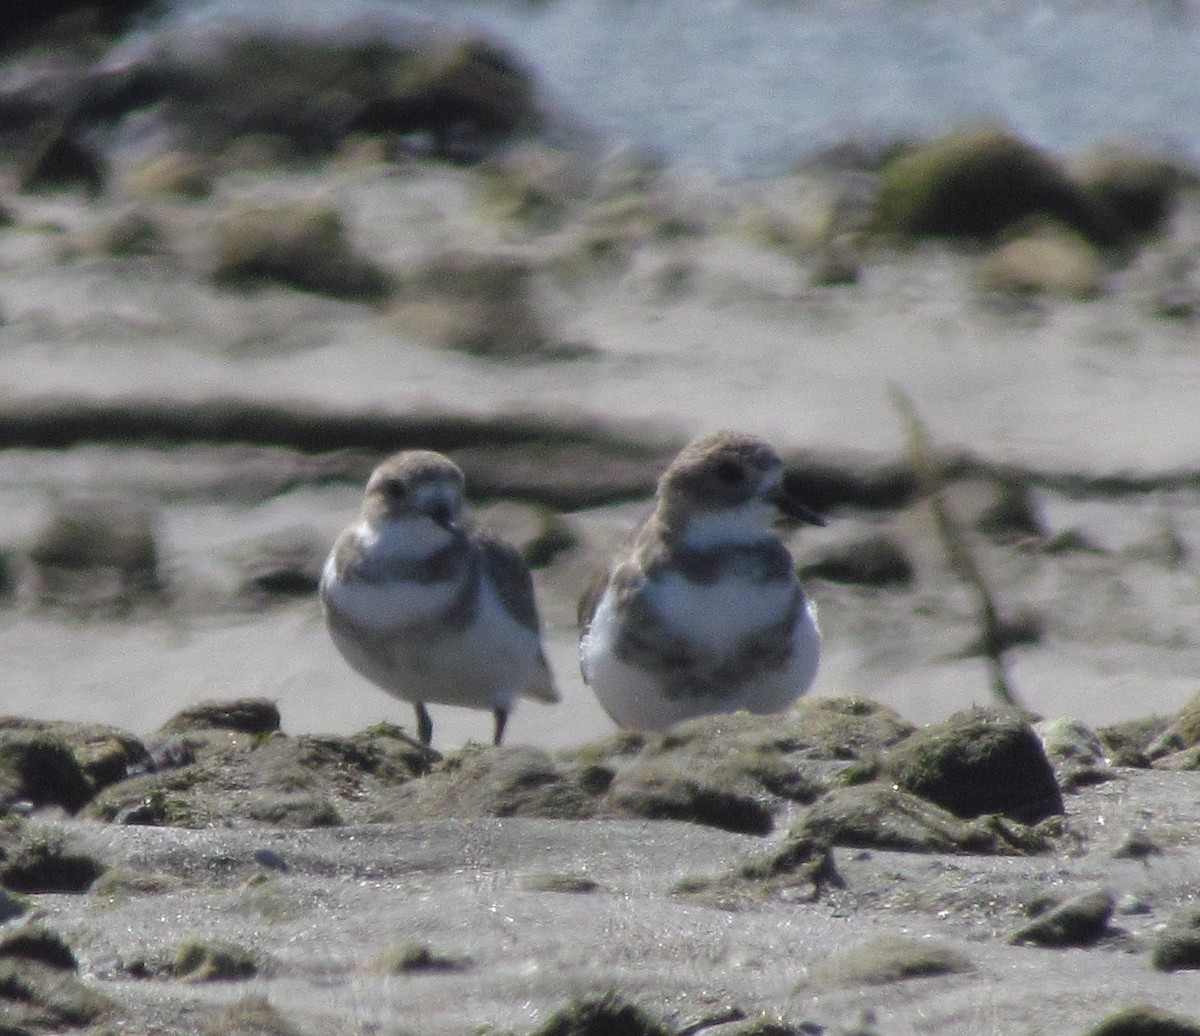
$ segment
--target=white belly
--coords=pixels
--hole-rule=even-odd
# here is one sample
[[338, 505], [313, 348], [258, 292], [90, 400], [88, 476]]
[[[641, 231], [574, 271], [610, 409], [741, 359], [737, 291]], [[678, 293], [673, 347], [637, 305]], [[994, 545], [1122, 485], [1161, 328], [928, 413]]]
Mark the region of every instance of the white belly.
[[[645, 730], [659, 730], [686, 719], [713, 713], [727, 713], [744, 710], [765, 715], [784, 710], [809, 689], [819, 667], [820, 637], [813, 604], [807, 601], [791, 633], [791, 651], [783, 667], [775, 672], [758, 674], [755, 678], [730, 688], [727, 693], [698, 697], [668, 698], [655, 673], [621, 661], [616, 654], [618, 623], [611, 592], [604, 593], [588, 633], [580, 646], [584, 675], [607, 713], [622, 727]], [[713, 638], [705, 643], [734, 645], [755, 626], [745, 620], [747, 612], [760, 618], [759, 627], [767, 609], [752, 599], [740, 601], [737, 621], [726, 611], [723, 624], [709, 613], [703, 613], [704, 620], [690, 629], [712, 630]], [[700, 619], [700, 602], [722, 603], [718, 593], [702, 593], [691, 599]], [[778, 620], [778, 604], [766, 617]]]
[[[480, 584], [480, 603], [473, 622], [461, 630], [430, 636], [419, 634], [387, 636], [387, 627], [403, 627], [411, 618], [426, 619], [437, 611], [399, 607], [384, 598], [381, 611], [393, 621], [383, 622], [378, 613], [367, 613], [371, 596], [354, 596], [355, 608], [345, 607], [345, 601], [330, 593], [331, 603], [343, 609], [343, 614], [375, 634], [374, 643], [383, 650], [368, 651], [353, 629], [331, 624], [330, 631], [335, 644], [352, 667], [392, 695], [406, 701], [510, 711], [522, 691], [550, 701], [549, 676], [545, 672], [537, 634], [513, 620], [503, 608], [486, 578]], [[454, 598], [452, 588], [435, 597], [426, 590], [425, 600], [446, 605]], [[358, 623], [360, 615], [368, 621]]]
[[424, 584], [408, 579], [399, 586], [392, 583], [346, 582], [335, 579], [334, 562], [332, 557], [327, 561], [322, 578], [322, 593], [328, 600], [328, 604], [356, 625], [378, 630], [384, 630], [412, 625], [444, 612], [454, 600], [459, 588], [457, 584], [437, 582]]
[[704, 645], [716, 655], [723, 656], [736, 649], [745, 637], [777, 622], [791, 604], [794, 585], [789, 581], [778, 580], [765, 585], [742, 578], [722, 579], [706, 586], [670, 573], [660, 580], [646, 584], [644, 592], [651, 607], [668, 628], [694, 642]]

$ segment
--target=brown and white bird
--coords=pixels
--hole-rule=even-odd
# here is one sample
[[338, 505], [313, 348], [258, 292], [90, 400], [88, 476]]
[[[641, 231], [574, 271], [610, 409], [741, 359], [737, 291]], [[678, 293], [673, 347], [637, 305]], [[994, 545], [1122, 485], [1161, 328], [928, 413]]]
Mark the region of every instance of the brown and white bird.
[[465, 528], [463, 518], [463, 473], [450, 459], [432, 451], [406, 451], [381, 462], [369, 479], [358, 521], [341, 532], [324, 566], [319, 592], [329, 632], [340, 653], [354, 669], [388, 693], [414, 705], [421, 742], [431, 743], [432, 727], [428, 703], [493, 710], [495, 744], [501, 744], [508, 717], [521, 695], [552, 704], [560, 700], [543, 650], [531, 575], [517, 552], [507, 544]]
[[659, 481], [654, 510], [636, 530], [607, 571], [597, 578], [579, 602], [582, 674], [611, 718], [622, 727], [657, 730], [693, 716], [742, 710], [769, 714], [786, 709], [811, 686], [819, 665], [821, 640], [814, 608], [801, 587], [791, 556], [773, 529], [781, 519], [823, 526], [824, 519], [786, 493], [782, 460], [766, 442], [744, 433], [724, 431], [693, 441], [675, 458]]

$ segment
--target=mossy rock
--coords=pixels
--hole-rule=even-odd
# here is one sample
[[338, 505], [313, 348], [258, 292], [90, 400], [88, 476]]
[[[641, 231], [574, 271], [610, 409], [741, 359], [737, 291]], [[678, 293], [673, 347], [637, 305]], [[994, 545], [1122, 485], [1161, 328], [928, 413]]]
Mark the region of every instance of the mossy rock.
[[380, 974], [393, 975], [429, 972], [462, 971], [470, 967], [470, 961], [464, 958], [449, 956], [437, 953], [424, 943], [416, 942], [408, 942], [391, 948], [378, 955], [371, 963], [370, 970]]
[[49, 517], [36, 534], [28, 550], [35, 596], [41, 603], [87, 610], [102, 608], [124, 608], [164, 587], [159, 568], [156, 511], [140, 501], [118, 497], [72, 496], [57, 501]]
[[189, 982], [248, 980], [258, 974], [258, 962], [252, 952], [235, 943], [197, 939], [190, 939], [179, 945], [172, 960], [171, 971], [176, 978]]
[[163, 728], [162, 764], [155, 770], [127, 779], [101, 792], [85, 809], [85, 816], [122, 823], [187, 827], [262, 825], [278, 827], [324, 827], [386, 818], [396, 790], [426, 772], [440, 757], [397, 728], [381, 725], [348, 737], [305, 735], [290, 737], [280, 732], [277, 706], [261, 698], [199, 705], [174, 717]]
[[1139, 236], [1154, 235], [1166, 227], [1177, 206], [1188, 177], [1184, 170], [1170, 160], [1122, 146], [1109, 144], [1099, 147], [1073, 164], [1073, 176], [1076, 181], [1121, 218], [1130, 231]]
[[509, 255], [489, 255], [457, 251], [432, 256], [407, 278], [394, 306], [385, 317], [386, 323], [428, 345], [477, 356], [498, 359], [534, 358], [554, 353], [556, 348], [534, 288], [534, 268], [524, 259]]
[[512, 54], [486, 39], [477, 38], [439, 45], [414, 53], [409, 61], [396, 67], [380, 96], [371, 99], [352, 116], [347, 131], [398, 135], [428, 134], [435, 155], [462, 161], [474, 161], [484, 157], [496, 143], [523, 130], [534, 128], [540, 120], [534, 99], [532, 79]]
[[819, 961], [798, 988], [809, 991], [881, 985], [917, 979], [967, 973], [975, 969], [970, 958], [950, 945], [934, 941], [884, 934]]
[[672, 1030], [614, 992], [581, 997], [556, 1011], [529, 1036], [671, 1036]]
[[75, 812], [85, 805], [96, 790], [75, 755], [63, 740], [49, 731], [37, 729], [0, 729], [0, 806], [10, 806], [19, 801], [26, 801], [37, 807], [52, 805], [60, 806], [70, 812]]
[[467, 818], [521, 816], [560, 819], [589, 819], [597, 813], [600, 799], [571, 768], [540, 749], [510, 745], [498, 749], [470, 746], [447, 758], [441, 768], [421, 780], [401, 787], [389, 800], [376, 803], [382, 818], [398, 821], [434, 816]]
[[1012, 711], [977, 707], [956, 713], [943, 722], [923, 728], [884, 753], [880, 779], [943, 807], [961, 818], [971, 818], [986, 814], [1001, 814], [1025, 823], [1036, 823], [1063, 810], [1061, 790], [1035, 731], [1022, 716]]
[[1120, 245], [1125, 237], [1121, 221], [1101, 202], [1072, 180], [1059, 163], [1037, 148], [1001, 130], [962, 131], [899, 155], [884, 166], [873, 211], [872, 227], [877, 233], [904, 238], [993, 238], [1020, 221], [1033, 216], [1048, 216], [1075, 229], [1091, 242], [1104, 247]]
[[1033, 295], [1049, 295], [1084, 300], [1099, 298], [1107, 289], [1108, 269], [1099, 250], [1076, 231], [1057, 225], [1045, 225], [1037, 230], [1006, 241], [982, 259], [978, 272], [980, 285], [986, 290], [1008, 294]]
[[[125, 731], [103, 724], [95, 724], [32, 720], [15, 717], [0, 717], [0, 744], [11, 738], [14, 744], [42, 744], [61, 743], [71, 755], [91, 790], [86, 797], [147, 767], [151, 762], [148, 750], [142, 741]], [[83, 794], [69, 762], [60, 758], [57, 764], [49, 760], [32, 758], [20, 764], [33, 780], [24, 782], [25, 793], [19, 796], [39, 804], [56, 804], [73, 812], [72, 801]], [[58, 793], [46, 798], [45, 790], [55, 787]], [[6, 780], [0, 776], [0, 787]], [[18, 760], [24, 749], [17, 752]]]
[[1174, 917], [1156, 937], [1151, 956], [1152, 966], [1158, 971], [1200, 970], [1200, 912], [1188, 911]]
[[89, 854], [75, 850], [61, 833], [51, 829], [34, 829], [23, 832], [14, 845], [0, 849], [0, 886], [19, 893], [85, 893], [105, 871], [105, 864]]
[[1010, 944], [1062, 948], [1092, 946], [1108, 933], [1108, 925], [1114, 910], [1114, 897], [1104, 890], [1076, 896], [1046, 911], [1021, 927], [1009, 937]]
[[278, 732], [281, 727], [281, 717], [276, 703], [266, 698], [243, 698], [227, 701], [202, 702], [183, 710], [167, 721], [158, 731], [159, 736], [205, 730], [229, 730], [250, 734], [263, 735]]
[[393, 279], [378, 263], [354, 253], [342, 215], [335, 209], [320, 202], [302, 202], [268, 207], [237, 205], [224, 214], [215, 227], [211, 278], [218, 285], [248, 288], [270, 283], [282, 284], [304, 291], [375, 304], [387, 298], [393, 290]]
[[301, 1031], [290, 1023], [266, 998], [260, 995], [253, 995], [241, 999], [221, 1008], [203, 1030], [204, 1036], [302, 1036]]
[[1200, 692], [1186, 702], [1175, 717], [1164, 730], [1144, 747], [1146, 757], [1151, 761], [1156, 763], [1175, 753], [1200, 745]]
[[1151, 1005], [1137, 1005], [1124, 1008], [1110, 1015], [1088, 1030], [1085, 1036], [1200, 1036], [1200, 1022], [1175, 1015]]
[[167, 196], [177, 196], [196, 200], [207, 198], [212, 194], [214, 183], [214, 174], [211, 161], [203, 157], [180, 151], [171, 151], [151, 158], [136, 165], [125, 172], [121, 182], [125, 192], [132, 197], [142, 199], [152, 199]]
[[249, 605], [261, 605], [273, 602], [315, 597], [329, 544], [318, 541], [305, 530], [289, 530], [245, 545], [237, 551], [241, 574], [239, 594]]
[[911, 585], [914, 578], [914, 567], [905, 550], [894, 538], [885, 534], [871, 534], [823, 549], [818, 555], [803, 562], [798, 568], [802, 577], [814, 578], [840, 584], [879, 587], [905, 587]]
[[919, 852], [1025, 855], [1046, 850], [1047, 842], [1031, 828], [997, 815], [963, 819], [931, 802], [897, 788], [877, 783], [831, 790], [811, 806], [794, 826], [790, 837], [813, 840], [828, 845]]
[[47, 192], [82, 188], [90, 197], [97, 197], [104, 193], [108, 177], [107, 165], [101, 154], [81, 136], [77, 127], [69, 119], [54, 119], [36, 128], [32, 136], [32, 142], [17, 164], [16, 179], [19, 190], [26, 192]]

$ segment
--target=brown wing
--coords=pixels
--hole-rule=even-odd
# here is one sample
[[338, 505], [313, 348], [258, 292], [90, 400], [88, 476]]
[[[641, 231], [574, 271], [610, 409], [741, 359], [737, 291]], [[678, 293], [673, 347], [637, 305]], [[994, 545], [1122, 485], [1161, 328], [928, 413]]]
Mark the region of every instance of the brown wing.
[[648, 527], [652, 516], [648, 516], [633, 529], [624, 541], [610, 564], [597, 566], [594, 570], [577, 603], [576, 617], [581, 636], [586, 635], [602, 597], [609, 584], [630, 558], [637, 554], [648, 535]]
[[508, 592], [500, 595], [503, 605], [512, 618], [520, 624], [536, 633], [541, 632], [531, 574], [517, 550], [505, 542], [482, 534], [476, 540], [481, 552], [484, 568], [494, 585], [505, 587]]
[[581, 636], [587, 633], [597, 608], [607, 586], [612, 571], [607, 565], [600, 565], [595, 568], [577, 603], [576, 617]]

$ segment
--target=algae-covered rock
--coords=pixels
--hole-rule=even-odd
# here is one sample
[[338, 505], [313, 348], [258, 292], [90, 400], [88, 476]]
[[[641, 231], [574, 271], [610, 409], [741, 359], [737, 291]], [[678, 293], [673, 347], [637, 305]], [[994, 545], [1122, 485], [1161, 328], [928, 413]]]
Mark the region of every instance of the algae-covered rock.
[[162, 588], [157, 540], [158, 517], [154, 509], [141, 501], [117, 497], [69, 496], [57, 501], [46, 523], [39, 529], [29, 549], [34, 594], [42, 604], [59, 604], [82, 610], [126, 608], [137, 600]]
[[150, 158], [131, 167], [123, 173], [122, 184], [125, 192], [132, 197], [143, 199], [176, 196], [193, 199], [205, 199], [213, 193], [214, 175], [211, 161], [203, 157], [180, 151], [170, 151]]
[[772, 810], [768, 804], [753, 796], [741, 794], [701, 775], [690, 775], [681, 767], [652, 765], [633, 768], [617, 777], [612, 789], [611, 806], [617, 811], [639, 818], [687, 821], [744, 834], [765, 835], [773, 829]]
[[1200, 911], [1190, 910], [1173, 917], [1156, 937], [1151, 956], [1151, 962], [1154, 968], [1160, 971], [1200, 970]]
[[442, 767], [423, 779], [403, 787], [387, 802], [379, 801], [376, 807], [394, 821], [430, 817], [501, 817], [516, 816], [564, 819], [586, 819], [596, 815], [600, 798], [572, 767], [556, 759], [543, 750], [518, 746], [507, 746], [497, 749], [468, 746], [459, 753], [446, 759]]
[[1125, 146], [1109, 144], [1100, 146], [1073, 164], [1072, 172], [1075, 180], [1119, 216], [1127, 227], [1136, 235], [1151, 235], [1163, 229], [1176, 207], [1187, 178], [1184, 172], [1175, 162]]
[[809, 990], [876, 985], [969, 972], [974, 966], [965, 954], [944, 943], [900, 936], [884, 935], [869, 940], [818, 962], [800, 984], [800, 989]]
[[1086, 1036], [1200, 1036], [1200, 1021], [1184, 1018], [1151, 1005], [1136, 1005], [1121, 1009], [1105, 1018], [1087, 1031]]
[[160, 736], [180, 733], [210, 730], [227, 730], [250, 734], [270, 734], [280, 730], [281, 719], [277, 704], [266, 698], [243, 698], [227, 701], [214, 701], [202, 702], [183, 710], [167, 721], [158, 732]]
[[97, 792], [147, 765], [149, 754], [143, 743], [128, 733], [106, 725], [30, 720], [13, 717], [0, 717], [0, 806], [23, 801], [35, 806], [55, 805], [75, 813]]
[[1074, 897], [1048, 910], [1021, 927], [1009, 937], [1009, 942], [1016, 945], [1026, 944], [1058, 948], [1091, 946], [1105, 936], [1115, 905], [1113, 895], [1105, 891], [1097, 891]]
[[223, 214], [215, 227], [211, 279], [223, 286], [252, 287], [274, 282], [305, 291], [375, 304], [390, 295], [393, 287], [391, 275], [371, 259], [355, 253], [344, 220], [337, 210], [320, 202], [303, 202], [266, 207], [238, 204]]
[[829, 843], [796, 826], [789, 834], [782, 846], [740, 865], [727, 873], [715, 876], [693, 876], [685, 879], [675, 888], [676, 894], [692, 898], [721, 909], [735, 909], [744, 902], [775, 898], [791, 902], [815, 902], [826, 890], [845, 888], [845, 883], [835, 865]]
[[811, 806], [793, 828], [793, 835], [812, 838], [830, 845], [925, 852], [960, 852], [1020, 855], [1042, 851], [1047, 847], [1045, 840], [1029, 827], [996, 815], [965, 820], [927, 800], [899, 789], [880, 783], [831, 790]]
[[264, 996], [252, 995], [233, 1002], [220, 1009], [203, 1030], [204, 1036], [302, 1036], [301, 1030], [292, 1025]]
[[464, 958], [449, 956], [437, 953], [424, 943], [416, 942], [409, 942], [388, 949], [373, 959], [369, 969], [380, 974], [391, 975], [425, 972], [462, 971], [470, 967], [470, 961]]
[[580, 997], [557, 1011], [529, 1036], [672, 1036], [671, 1030], [617, 993], [611, 992]]
[[1034, 729], [1042, 744], [1043, 750], [1054, 769], [1059, 785], [1065, 790], [1072, 790], [1084, 784], [1097, 783], [1108, 779], [1114, 773], [1109, 767], [1104, 748], [1096, 733], [1080, 721], [1062, 718], [1036, 722]]
[[1146, 750], [1171, 726], [1171, 717], [1151, 716], [1095, 728], [1096, 734], [1113, 766], [1145, 768], [1152, 765]]
[[579, 536], [568, 520], [551, 508], [512, 501], [500, 501], [476, 513], [477, 524], [481, 530], [512, 545], [519, 550], [525, 563], [532, 569], [542, 568], [552, 563], [559, 555], [579, 545]]
[[189, 982], [245, 980], [254, 977], [258, 972], [258, 963], [254, 954], [242, 946], [230, 942], [190, 939], [179, 945], [172, 960], [171, 971], [176, 978]]
[[1200, 745], [1200, 692], [1186, 702], [1171, 722], [1151, 741], [1145, 747], [1145, 755], [1151, 761], [1157, 764], [1173, 753], [1180, 752]]
[[85, 893], [105, 871], [105, 865], [89, 853], [76, 849], [62, 832], [54, 828], [31, 827], [18, 830], [15, 838], [10, 836], [0, 843], [0, 886], [19, 893], [44, 893], [48, 892]]
[[94, 789], [74, 754], [62, 740], [49, 731], [38, 729], [0, 729], [0, 806], [10, 806], [22, 800], [35, 806], [58, 805], [70, 812], [78, 811], [91, 797]]
[[526, 259], [511, 255], [488, 255], [456, 251], [429, 257], [418, 270], [405, 279], [402, 291], [385, 319], [387, 323], [422, 343], [472, 355], [498, 359], [532, 358], [558, 351], [534, 287], [534, 269]]
[[328, 545], [305, 530], [294, 529], [284, 531], [242, 546], [238, 551], [241, 573], [239, 595], [250, 605], [259, 606], [277, 601], [286, 601], [298, 598], [312, 598], [316, 593]]
[[16, 165], [15, 176], [18, 189], [27, 192], [43, 192], [82, 188], [91, 198], [103, 194], [108, 178], [108, 170], [104, 158], [79, 131], [79, 127], [68, 118], [52, 117], [34, 130], [30, 144]]
[[914, 576], [913, 565], [903, 547], [891, 536], [884, 534], [870, 534], [843, 543], [830, 545], [798, 566], [801, 576], [842, 584], [881, 587], [905, 587], [912, 583]]
[[1031, 725], [1016, 712], [977, 707], [954, 714], [942, 723], [925, 727], [884, 754], [880, 778], [966, 818], [998, 813], [1026, 823], [1036, 823], [1063, 810], [1062, 797], [1053, 770]]
[[726, 716], [709, 716], [679, 724], [663, 734], [650, 736], [635, 755], [613, 766], [615, 775], [605, 807], [606, 814], [685, 820], [745, 833], [766, 834], [773, 828], [775, 812], [788, 803], [809, 803], [836, 781], [847, 763], [869, 756], [908, 735], [913, 728], [888, 708], [859, 699], [832, 698], [807, 701], [783, 714], [765, 717], [742, 713]]
[[165, 734], [159, 767], [103, 790], [86, 808], [86, 816], [124, 823], [187, 827], [261, 825], [284, 827], [321, 827], [386, 818], [391, 795], [405, 783], [427, 772], [438, 756], [396, 727], [380, 725], [347, 737], [307, 735], [292, 737], [280, 733], [277, 706], [261, 698], [198, 705], [169, 720], [160, 733]]
[[1073, 181], [1057, 161], [1035, 147], [1003, 131], [985, 130], [960, 132], [901, 154], [884, 165], [871, 225], [879, 233], [904, 237], [992, 238], [1029, 216], [1048, 216], [1074, 228], [1095, 244], [1108, 247], [1123, 242], [1123, 224], [1105, 205]]
[[0, 938], [0, 1031], [17, 1034], [62, 1030], [92, 1024], [114, 1006], [107, 998], [91, 990], [78, 979], [75, 954], [57, 933], [35, 923], [18, 928]]
[[349, 120], [348, 132], [386, 133], [401, 136], [428, 134], [434, 154], [460, 161], [477, 161], [504, 138], [538, 123], [531, 79], [512, 54], [486, 39], [471, 39], [444, 46], [435, 46], [414, 54], [411, 60], [395, 69], [380, 95], [365, 103]]
[[982, 260], [978, 273], [980, 284], [986, 290], [1008, 294], [1053, 295], [1075, 299], [1094, 299], [1104, 294], [1109, 271], [1098, 249], [1077, 232], [1051, 223], [1004, 242]]

